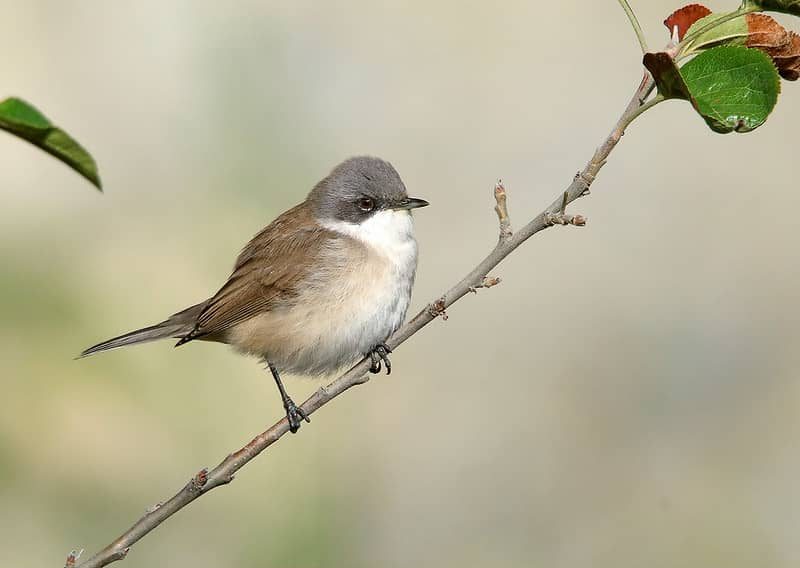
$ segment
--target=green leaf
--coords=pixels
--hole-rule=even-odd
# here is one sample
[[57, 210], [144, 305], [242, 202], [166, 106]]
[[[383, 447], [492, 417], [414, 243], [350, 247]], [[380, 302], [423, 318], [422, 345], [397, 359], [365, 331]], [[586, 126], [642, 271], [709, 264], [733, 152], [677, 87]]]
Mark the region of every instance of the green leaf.
[[5, 130], [25, 140], [49, 153], [69, 166], [87, 179], [102, 191], [102, 186], [94, 159], [82, 146], [65, 132], [51, 123], [42, 113], [32, 106], [18, 98], [8, 98], [0, 103], [0, 129]]
[[684, 65], [680, 71], [691, 95], [694, 106], [714, 131], [721, 133], [752, 131], [765, 122], [776, 103], [780, 88], [780, 80], [776, 69], [770, 58], [760, 50], [736, 46], [719, 46], [703, 52]]
[[714, 23], [731, 17], [734, 13], [713, 13], [698, 20], [687, 29], [686, 37], [691, 37], [695, 33], [713, 25], [710, 29], [704, 31], [692, 39], [690, 43], [690, 48], [682, 51], [686, 54], [703, 49], [710, 46], [724, 43], [728, 45], [745, 45], [748, 36], [749, 30], [745, 15], [741, 15], [715, 25]]
[[800, 0], [744, 0], [742, 3], [742, 8], [747, 9], [755, 8], [760, 10], [769, 11], [782, 12], [798, 16], [800, 16]]

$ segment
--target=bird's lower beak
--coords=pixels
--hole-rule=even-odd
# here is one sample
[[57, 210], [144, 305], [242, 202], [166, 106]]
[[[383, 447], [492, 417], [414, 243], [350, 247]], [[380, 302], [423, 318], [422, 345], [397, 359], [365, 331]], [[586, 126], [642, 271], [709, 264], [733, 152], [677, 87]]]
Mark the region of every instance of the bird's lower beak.
[[422, 199], [414, 198], [406, 198], [396, 205], [393, 209], [400, 210], [407, 210], [429, 206], [428, 202]]

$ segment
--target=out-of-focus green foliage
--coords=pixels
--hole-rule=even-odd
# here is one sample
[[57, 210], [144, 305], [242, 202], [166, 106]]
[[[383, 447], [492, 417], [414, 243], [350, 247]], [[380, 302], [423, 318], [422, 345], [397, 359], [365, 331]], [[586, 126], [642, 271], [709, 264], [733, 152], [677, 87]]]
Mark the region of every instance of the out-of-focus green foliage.
[[21, 138], [40, 148], [66, 164], [88, 180], [102, 191], [102, 186], [95, 161], [89, 153], [75, 140], [64, 131], [51, 123], [43, 114], [30, 104], [16, 97], [11, 97], [0, 102], [0, 128]]
[[782, 12], [795, 15], [800, 17], [800, 0], [744, 0], [742, 3], [742, 7], [747, 8], [753, 7], [768, 11]]

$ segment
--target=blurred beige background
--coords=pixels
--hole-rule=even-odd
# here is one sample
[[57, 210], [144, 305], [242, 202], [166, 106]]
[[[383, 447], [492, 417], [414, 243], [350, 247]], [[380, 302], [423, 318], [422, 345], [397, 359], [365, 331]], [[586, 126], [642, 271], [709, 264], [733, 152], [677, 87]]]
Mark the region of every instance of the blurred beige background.
[[[152, 344], [75, 362], [72, 356], [98, 340], [154, 321], [210, 294], [223, 282], [240, 247], [275, 215], [298, 201], [338, 161], [356, 153], [371, 153], [392, 160], [412, 193], [433, 203], [416, 216], [421, 255], [414, 310], [460, 278], [496, 241], [491, 189], [496, 177], [505, 179], [516, 226], [552, 200], [590, 156], [627, 102], [640, 77], [638, 47], [617, 2], [307, 2], [2, 1], [2, 95], [23, 95], [85, 144], [98, 159], [107, 192], [102, 196], [63, 165], [9, 136], [0, 135], [0, 513], [0, 546], [7, 566], [60, 566], [71, 547], [96, 551], [204, 466], [211, 466], [282, 414], [272, 381], [256, 362], [239, 358], [223, 346]], [[601, 174], [591, 195], [572, 208], [591, 219], [585, 230], [556, 228], [536, 237], [497, 270], [503, 285], [467, 298], [396, 352], [392, 377], [380, 376], [322, 410], [299, 436], [287, 437], [240, 473], [235, 482], [192, 505], [135, 547], [124, 565], [187, 567], [615, 567], [792, 567], [800, 564], [800, 416], [798, 295], [796, 127], [800, 124], [800, 85], [784, 83], [784, 94], [768, 125], [747, 136], [716, 136], [681, 102], [664, 103], [633, 126]], [[654, 47], [667, 40], [660, 22], [677, 4], [660, 0], [633, 2]], [[289, 389], [299, 400], [319, 383], [291, 379]]]

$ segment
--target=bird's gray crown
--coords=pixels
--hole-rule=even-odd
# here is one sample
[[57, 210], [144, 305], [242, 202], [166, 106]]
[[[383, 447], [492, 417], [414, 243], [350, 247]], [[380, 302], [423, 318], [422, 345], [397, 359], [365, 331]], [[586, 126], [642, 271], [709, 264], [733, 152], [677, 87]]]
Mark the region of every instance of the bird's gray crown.
[[408, 200], [407, 191], [398, 173], [390, 163], [375, 157], [365, 156], [357, 156], [346, 160], [334, 168], [328, 176], [319, 182], [309, 194], [308, 199], [317, 218], [321, 220], [335, 220], [359, 224], [381, 210], [396, 208]]

